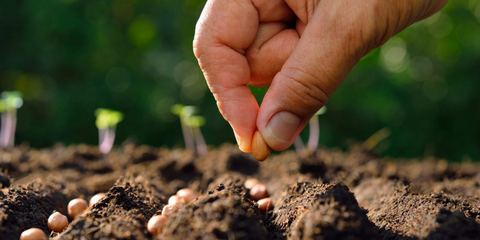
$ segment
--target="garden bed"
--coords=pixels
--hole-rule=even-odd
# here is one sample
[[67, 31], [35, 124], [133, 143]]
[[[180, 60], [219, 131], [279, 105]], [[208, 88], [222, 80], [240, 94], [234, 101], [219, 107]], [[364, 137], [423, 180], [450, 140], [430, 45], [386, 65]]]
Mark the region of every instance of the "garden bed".
[[[9, 150], [0, 150], [0, 183], [7, 186], [0, 191], [0, 239], [17, 239], [24, 230], [34, 227], [40, 228], [49, 236], [56, 239], [154, 239], [147, 230], [147, 221], [156, 214], [160, 214], [169, 197], [182, 188], [189, 188], [198, 192], [200, 196], [170, 216], [167, 224], [158, 239], [393, 239], [479, 239], [480, 232], [480, 163], [455, 164], [432, 159], [416, 160], [396, 160], [380, 159], [358, 146], [347, 152], [320, 148], [316, 153], [298, 156], [292, 151], [287, 151], [259, 163], [249, 154], [241, 153], [234, 145], [226, 145], [210, 150], [206, 156], [198, 157], [186, 150], [155, 148], [127, 143], [103, 156], [95, 146], [77, 145], [66, 147], [58, 145], [50, 149], [31, 149], [22, 146]], [[70, 219], [69, 227], [61, 234], [52, 233], [47, 226], [47, 218], [56, 210], [67, 215], [67, 204], [71, 199], [82, 198], [88, 201], [94, 194], [105, 192], [107, 196], [74, 219]], [[244, 180], [254, 177], [266, 185], [274, 204], [274, 209], [265, 213], [259, 211], [258, 206], [244, 186]]]

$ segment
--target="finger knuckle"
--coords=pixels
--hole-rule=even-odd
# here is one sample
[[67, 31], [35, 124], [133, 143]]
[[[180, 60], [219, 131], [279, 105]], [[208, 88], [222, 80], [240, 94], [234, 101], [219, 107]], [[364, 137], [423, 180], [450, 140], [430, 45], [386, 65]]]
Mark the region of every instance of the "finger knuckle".
[[321, 83], [318, 77], [308, 72], [298, 68], [293, 68], [294, 71], [289, 71], [290, 73], [282, 73], [283, 76], [290, 80], [286, 87], [294, 94], [288, 95], [291, 99], [288, 101], [293, 101], [299, 107], [298, 114], [305, 116], [311, 115], [311, 109], [318, 109], [323, 106], [327, 103], [330, 97], [324, 89], [320, 83]]

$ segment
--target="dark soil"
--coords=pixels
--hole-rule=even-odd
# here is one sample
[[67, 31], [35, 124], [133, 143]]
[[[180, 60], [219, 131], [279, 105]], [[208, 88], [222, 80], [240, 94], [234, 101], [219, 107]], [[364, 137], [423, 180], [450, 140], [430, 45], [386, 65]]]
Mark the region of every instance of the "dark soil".
[[[320, 148], [316, 153], [299, 156], [289, 150], [259, 163], [249, 154], [241, 153], [235, 146], [227, 145], [211, 150], [207, 156], [199, 157], [188, 151], [177, 149], [160, 149], [128, 143], [106, 155], [101, 154], [95, 146], [78, 145], [66, 147], [58, 145], [50, 149], [33, 149], [23, 146], [9, 150], [0, 150], [0, 239], [18, 239], [23, 230], [33, 227], [41, 228], [51, 239], [155, 239], [148, 233], [146, 226], [149, 219], [162, 211], [169, 198], [182, 188], [189, 188], [200, 193], [199, 197], [173, 214], [158, 239], [284, 239], [288, 240], [327, 239], [480, 239], [480, 164], [467, 162], [456, 164], [437, 159], [407, 160], [380, 159], [358, 146], [346, 152]], [[50, 214], [57, 211], [67, 215], [67, 203], [74, 198], [90, 199], [94, 194], [104, 192], [107, 196], [71, 221], [68, 227], [62, 234], [51, 233], [46, 225]], [[244, 186], [244, 180], [255, 177], [266, 185], [274, 204], [274, 209], [262, 214]]]

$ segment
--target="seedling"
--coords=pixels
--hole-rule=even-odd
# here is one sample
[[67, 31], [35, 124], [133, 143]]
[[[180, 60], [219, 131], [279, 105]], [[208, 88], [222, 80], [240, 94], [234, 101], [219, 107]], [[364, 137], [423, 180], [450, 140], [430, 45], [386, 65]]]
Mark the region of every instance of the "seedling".
[[1, 122], [0, 143], [0, 147], [11, 149], [14, 145], [14, 141], [17, 119], [17, 109], [23, 105], [23, 101], [21, 97], [21, 93], [15, 91], [13, 92], [6, 92], [1, 93], [0, 108], [1, 116], [2, 124]]
[[189, 117], [194, 114], [197, 110], [195, 107], [191, 106], [185, 106], [181, 104], [176, 104], [171, 107], [171, 109], [172, 113], [178, 116], [179, 116], [182, 128], [182, 131], [185, 143], [185, 148], [194, 151], [194, 142], [192, 130], [188, 127], [187, 122]]
[[363, 147], [367, 150], [370, 151], [379, 143], [383, 140], [390, 136], [391, 132], [392, 131], [388, 128], [382, 128], [371, 136], [363, 143]]
[[207, 154], [207, 146], [205, 142], [204, 138], [201, 132], [200, 127], [205, 124], [205, 118], [198, 115], [193, 115], [199, 112], [199, 108], [192, 106], [185, 106], [181, 104], [174, 104], [171, 109], [172, 113], [179, 116], [181, 123], [185, 144], [185, 148], [195, 152], [195, 144], [197, 154], [201, 156]]
[[195, 115], [188, 118], [187, 123], [187, 124], [190, 128], [192, 130], [197, 149], [197, 153], [201, 156], [202, 156], [206, 155], [208, 151], [206, 143], [200, 129], [201, 125], [202, 127], [205, 123], [205, 118], [201, 116]]
[[[314, 115], [309, 122], [309, 141], [308, 139], [307, 147], [309, 152], [315, 152], [318, 147], [319, 138], [320, 132], [318, 117], [319, 115], [323, 115], [327, 110], [328, 109], [324, 106], [316, 113]], [[300, 137], [299, 135], [295, 140], [294, 142], [294, 146], [298, 155], [302, 154], [305, 150], [305, 146]]]
[[121, 112], [102, 108], [100, 108], [95, 111], [96, 118], [97, 117], [96, 121], [96, 125], [99, 130], [99, 150], [104, 154], [109, 153], [113, 146], [115, 138], [116, 125], [123, 120], [123, 115]]

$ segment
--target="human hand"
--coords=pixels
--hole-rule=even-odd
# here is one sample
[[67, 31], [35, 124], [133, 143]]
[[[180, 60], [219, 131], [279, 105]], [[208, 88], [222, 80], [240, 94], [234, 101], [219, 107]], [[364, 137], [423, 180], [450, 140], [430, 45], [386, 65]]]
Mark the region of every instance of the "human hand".
[[[194, 52], [221, 113], [233, 128], [238, 145], [243, 152], [250, 152], [254, 133], [258, 128], [267, 143], [272, 149], [281, 151], [290, 146], [309, 120], [329, 99], [355, 64], [365, 55], [373, 49], [382, 45], [391, 37], [415, 22], [423, 19], [440, 10], [448, 0], [367, 0], [363, 1], [339, 0], [209, 0], [206, 5], [197, 24], [194, 42]], [[260, 109], [247, 84], [255, 86], [270, 86], [265, 96]], [[296, 25], [294, 29], [287, 27], [292, 23]]]

